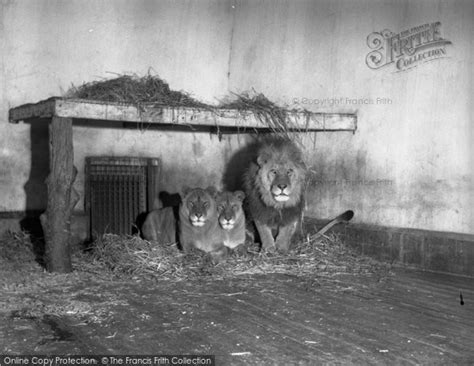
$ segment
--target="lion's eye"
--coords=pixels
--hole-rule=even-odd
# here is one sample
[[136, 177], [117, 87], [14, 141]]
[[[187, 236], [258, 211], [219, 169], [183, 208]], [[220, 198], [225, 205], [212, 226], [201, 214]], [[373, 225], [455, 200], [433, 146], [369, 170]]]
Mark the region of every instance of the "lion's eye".
[[210, 202], [206, 201], [202, 204], [204, 204], [204, 207], [208, 208], [209, 207], [209, 203]]
[[287, 174], [288, 176], [292, 176], [294, 174], [294, 170], [292, 169], [288, 169]]
[[269, 170], [271, 171], [269, 172], [271, 176], [276, 176], [277, 173], [275, 169], [271, 169], [273, 170]]

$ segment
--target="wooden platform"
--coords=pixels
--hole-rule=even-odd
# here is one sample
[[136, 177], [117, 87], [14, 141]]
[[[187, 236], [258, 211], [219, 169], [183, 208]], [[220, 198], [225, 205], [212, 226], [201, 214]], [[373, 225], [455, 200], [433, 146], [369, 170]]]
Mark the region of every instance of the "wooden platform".
[[[323, 363], [365, 365], [472, 365], [474, 361], [474, 281], [469, 278], [400, 270], [390, 275], [341, 275], [329, 278], [315, 276], [311, 279], [279, 274], [275, 274], [188, 283], [174, 282], [110, 283], [107, 288], [101, 287], [100, 296], [77, 296], [78, 301], [89, 303], [114, 300], [108, 308], [106, 322], [88, 323], [56, 318], [34, 327], [27, 324], [28, 319], [12, 318], [2, 319], [10, 333], [3, 335], [3, 340], [11, 340], [16, 328], [23, 332], [19, 343], [10, 343], [2, 353], [55, 354], [125, 354], [142, 355], [165, 354], [187, 354], [216, 355], [216, 365], [315, 365]], [[57, 339], [48, 334], [48, 329], [56, 334]], [[464, 306], [459, 302], [462, 291]], [[95, 283], [89, 283], [87, 289], [92, 289]]]
[[[37, 118], [50, 118], [54, 117], [93, 120], [131, 122], [170, 125], [180, 125], [226, 127], [242, 129], [247, 128], [256, 129], [269, 128], [266, 124], [254, 115], [252, 111], [223, 109], [203, 109], [179, 107], [157, 107], [151, 104], [143, 104], [139, 105], [85, 100], [79, 99], [66, 99], [55, 97], [33, 104], [27, 104], [11, 109], [9, 113], [10, 122], [15, 123], [19, 121]], [[324, 113], [294, 112], [289, 115], [288, 125], [295, 126], [295, 130], [310, 131], [355, 131], [357, 127], [357, 114], [343, 113]]]

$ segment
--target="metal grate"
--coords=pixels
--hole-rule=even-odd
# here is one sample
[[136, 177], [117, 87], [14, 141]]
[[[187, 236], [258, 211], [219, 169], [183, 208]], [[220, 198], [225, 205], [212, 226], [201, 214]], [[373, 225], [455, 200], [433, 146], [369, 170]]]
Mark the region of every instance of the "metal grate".
[[124, 234], [132, 234], [135, 223], [140, 215], [153, 208], [153, 201], [157, 192], [156, 188], [157, 176], [159, 172], [159, 160], [148, 158], [108, 157], [86, 157], [86, 209], [90, 217], [90, 233], [93, 238], [105, 233]]

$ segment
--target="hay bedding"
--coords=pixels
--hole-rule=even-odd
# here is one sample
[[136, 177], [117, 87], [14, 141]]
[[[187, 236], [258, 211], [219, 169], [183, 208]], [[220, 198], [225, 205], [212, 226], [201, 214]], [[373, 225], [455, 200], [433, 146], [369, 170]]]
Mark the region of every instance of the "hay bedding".
[[[208, 276], [216, 278], [227, 278], [236, 276], [272, 273], [285, 273], [300, 276], [330, 276], [342, 273], [372, 273], [376, 268], [375, 262], [368, 258], [359, 256], [345, 246], [336, 235], [315, 239], [308, 235], [307, 239], [297, 245], [287, 255], [260, 253], [257, 244], [247, 243], [245, 251], [235, 251], [223, 262], [216, 264], [212, 263], [209, 255], [199, 251], [184, 254], [178, 250], [176, 244], [160, 245], [143, 240], [137, 237], [106, 234], [97, 240], [94, 244], [93, 259], [119, 277], [127, 276], [132, 277], [137, 276], [169, 280], [196, 279]], [[81, 262], [76, 262], [80, 270]]]
[[[115, 290], [103, 285], [110, 282], [111, 277], [105, 268], [100, 269], [100, 264], [91, 262], [82, 267], [91, 269], [87, 271], [77, 271], [67, 274], [48, 273], [38, 264], [35, 251], [27, 233], [23, 232], [5, 232], [0, 239], [0, 318], [4, 313], [13, 318], [29, 319], [33, 320], [40, 319], [46, 314], [57, 316], [65, 315], [86, 318], [88, 322], [101, 323], [112, 316], [111, 305], [125, 305], [124, 300], [119, 298]], [[76, 253], [73, 260], [85, 263], [89, 259], [80, 253]]]
[[[343, 273], [352, 274], [356, 273], [367, 274], [380, 270], [381, 264], [356, 253], [345, 245], [337, 235], [333, 235], [315, 238], [310, 234], [306, 234], [306, 239], [298, 243], [285, 255], [274, 253], [259, 253], [258, 244], [246, 243], [244, 250], [233, 251], [225, 261], [217, 264], [212, 262], [209, 254], [197, 250], [189, 253], [180, 252], [175, 243], [162, 245], [144, 240], [136, 236], [124, 236], [112, 234], [104, 234], [95, 241], [87, 251], [77, 251], [72, 257], [75, 274], [88, 274], [104, 280], [122, 279], [185, 280], [199, 279], [204, 277], [225, 278], [244, 275], [275, 273], [284, 273], [300, 276], [331, 276]], [[43, 271], [35, 259], [33, 248], [28, 234], [22, 232], [18, 233], [8, 232], [0, 240], [0, 262], [2, 271], [7, 272], [18, 273], [20, 277], [29, 272]], [[2, 280], [0, 284], [3, 288], [9, 285]]]

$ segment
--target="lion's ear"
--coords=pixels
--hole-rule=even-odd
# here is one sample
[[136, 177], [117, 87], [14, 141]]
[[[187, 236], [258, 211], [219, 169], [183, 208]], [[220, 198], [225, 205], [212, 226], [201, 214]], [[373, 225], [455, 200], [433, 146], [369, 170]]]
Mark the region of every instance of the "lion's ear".
[[234, 192], [234, 197], [236, 197], [239, 201], [243, 201], [245, 197], [245, 193], [242, 191], [239, 190]]
[[216, 201], [217, 202], [218, 202], [225, 198], [224, 197], [225, 191], [216, 191], [216, 192], [213, 196], [211, 192], [211, 194]]
[[181, 198], [183, 198], [194, 188], [192, 188], [188, 186], [183, 186], [180, 193]]
[[271, 158], [271, 153], [268, 151], [262, 150], [257, 158], [257, 164], [261, 167], [265, 165]]
[[213, 186], [210, 186], [205, 189], [213, 198], [216, 198], [218, 194], [218, 193], [217, 189]]

